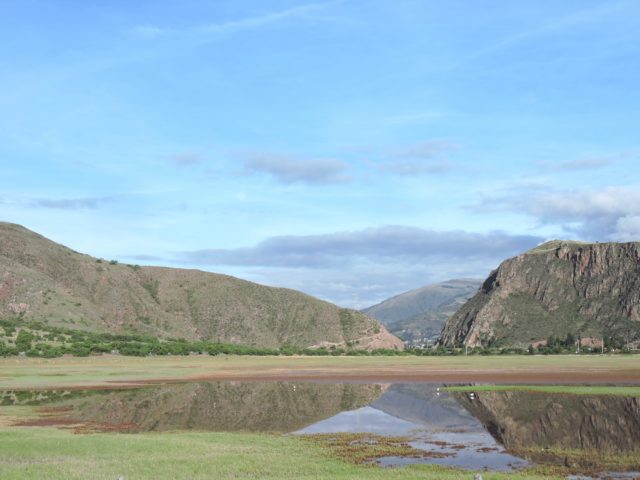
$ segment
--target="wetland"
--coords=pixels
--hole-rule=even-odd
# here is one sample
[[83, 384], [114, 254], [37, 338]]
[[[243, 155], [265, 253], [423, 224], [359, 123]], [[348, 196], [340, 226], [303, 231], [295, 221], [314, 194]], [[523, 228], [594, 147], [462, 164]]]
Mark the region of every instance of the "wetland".
[[573, 476], [595, 478], [634, 478], [638, 472], [640, 365], [635, 356], [595, 357], [568, 356], [536, 357], [503, 357], [386, 357], [342, 358], [201, 356], [140, 358], [101, 356], [85, 358], [34, 359], [28, 358], [0, 359], [0, 478], [103, 479], [212, 478], [270, 478], [275, 479], [326, 478], [399, 480], [425, 478], [441, 480], [472, 478], [480, 471], [484, 479], [534, 480]]
[[544, 466], [597, 477], [626, 478], [640, 471], [640, 397], [631, 389], [623, 390], [623, 394], [581, 394], [541, 391], [520, 386], [512, 389], [448, 385], [424, 382], [401, 383], [278, 381], [202, 381], [104, 389], [0, 390], [0, 406], [4, 424], [13, 428], [52, 427], [80, 434], [111, 432], [131, 434], [161, 432], [169, 436], [178, 432], [232, 432], [282, 434], [296, 436], [320, 446], [342, 460], [382, 467], [401, 467], [410, 464], [430, 464], [469, 470], [513, 472]]

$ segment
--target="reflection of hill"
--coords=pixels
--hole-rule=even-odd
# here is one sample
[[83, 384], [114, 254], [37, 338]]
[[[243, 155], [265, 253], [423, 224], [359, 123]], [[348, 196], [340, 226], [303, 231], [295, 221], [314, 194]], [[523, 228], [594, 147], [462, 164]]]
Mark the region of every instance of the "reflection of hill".
[[289, 383], [225, 382], [209, 382], [171, 385], [122, 391], [113, 391], [100, 395], [91, 395], [62, 402], [59, 406], [73, 407], [68, 416], [83, 422], [110, 425], [126, 425], [125, 430], [130, 432], [180, 430], [188, 429], [216, 431], [293, 431], [345, 410], [357, 408], [368, 404], [381, 394], [382, 387], [374, 385]]
[[624, 453], [637, 451], [640, 445], [640, 398], [605, 396], [556, 395], [522, 392], [479, 392], [474, 400], [470, 400], [467, 394], [461, 393], [452, 394], [465, 408], [483, 423], [492, 435], [508, 449], [519, 449], [536, 447], [545, 448], [562, 447], [568, 449], [581, 449]]
[[427, 425], [433, 428], [459, 428], [467, 430], [482, 431], [482, 425], [454, 399], [450, 397], [448, 393], [441, 392], [439, 396], [435, 385], [415, 384], [395, 384], [390, 386], [384, 394], [374, 402], [370, 406], [398, 418], [421, 425]]

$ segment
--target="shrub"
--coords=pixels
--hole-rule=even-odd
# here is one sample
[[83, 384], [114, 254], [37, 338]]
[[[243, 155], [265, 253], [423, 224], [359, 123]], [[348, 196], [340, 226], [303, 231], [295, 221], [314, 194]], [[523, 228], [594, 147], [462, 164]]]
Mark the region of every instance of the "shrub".
[[31, 351], [32, 341], [34, 337], [32, 333], [25, 331], [23, 328], [18, 334], [15, 344], [18, 351], [23, 352]]

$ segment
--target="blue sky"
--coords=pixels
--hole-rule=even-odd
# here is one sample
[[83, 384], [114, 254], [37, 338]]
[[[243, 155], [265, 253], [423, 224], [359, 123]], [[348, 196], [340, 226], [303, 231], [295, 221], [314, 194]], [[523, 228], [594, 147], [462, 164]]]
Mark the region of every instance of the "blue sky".
[[640, 34], [638, 1], [331, 1], [312, 3], [272, 1], [95, 2], [0, 0], [0, 219], [21, 224], [78, 251], [123, 262], [197, 268], [234, 275], [262, 283], [295, 288], [345, 306], [363, 307], [403, 291], [453, 277], [483, 277], [502, 260], [550, 238], [627, 241], [640, 239]]

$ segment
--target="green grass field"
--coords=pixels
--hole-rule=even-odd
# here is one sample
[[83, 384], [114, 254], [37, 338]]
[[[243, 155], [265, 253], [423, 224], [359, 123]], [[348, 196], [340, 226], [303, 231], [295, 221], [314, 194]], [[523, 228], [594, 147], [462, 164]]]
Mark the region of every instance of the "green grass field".
[[390, 357], [264, 357], [242, 356], [132, 357], [113, 356], [67, 357], [52, 359], [13, 357], [0, 359], [0, 389], [34, 389], [39, 388], [120, 385], [159, 379], [176, 381], [203, 378], [317, 379], [389, 381], [398, 380], [420, 380], [447, 383], [558, 384], [571, 383], [594, 384], [613, 384], [640, 383], [640, 356], [587, 356], [563, 355], [556, 356]]
[[[50, 428], [19, 428], [15, 429], [0, 429], [0, 476], [3, 480], [18, 479], [104, 479], [115, 480], [123, 476], [126, 480], [151, 479], [319, 479], [435, 479], [440, 480], [473, 479], [474, 473], [431, 466], [417, 466], [389, 469], [352, 464], [333, 458], [320, 446], [299, 437], [259, 434], [217, 433], [126, 434], [101, 434], [79, 435]], [[483, 479], [504, 479], [531, 480], [551, 477], [531, 474], [497, 474], [482, 472]]]

